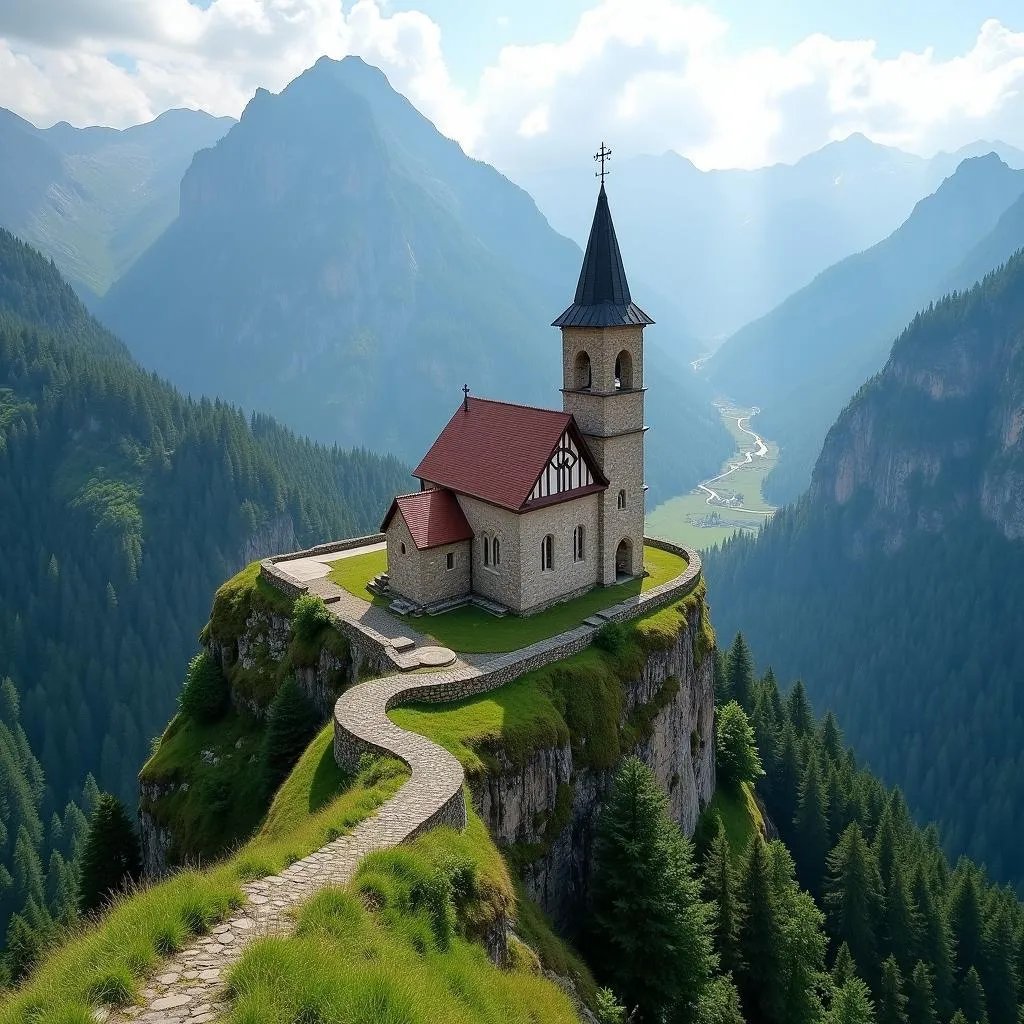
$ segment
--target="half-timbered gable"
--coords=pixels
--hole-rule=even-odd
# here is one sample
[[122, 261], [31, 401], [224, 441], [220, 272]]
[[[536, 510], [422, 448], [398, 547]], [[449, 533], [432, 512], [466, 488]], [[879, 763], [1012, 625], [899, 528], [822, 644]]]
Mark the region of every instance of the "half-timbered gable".
[[582, 441], [577, 441], [572, 430], [567, 428], [563, 433], [554, 452], [539, 475], [529, 496], [528, 503], [557, 496], [570, 496], [570, 492], [592, 487], [598, 482], [592, 456], [585, 449]]

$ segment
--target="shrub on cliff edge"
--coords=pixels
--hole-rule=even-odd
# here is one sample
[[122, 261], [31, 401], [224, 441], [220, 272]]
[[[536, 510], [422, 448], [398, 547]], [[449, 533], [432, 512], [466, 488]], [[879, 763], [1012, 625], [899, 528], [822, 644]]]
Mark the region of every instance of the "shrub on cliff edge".
[[183, 714], [199, 723], [210, 723], [219, 719], [227, 708], [230, 695], [229, 684], [215, 661], [208, 651], [204, 650], [195, 656], [189, 663], [184, 684], [179, 697], [179, 705]]
[[262, 757], [262, 764], [265, 786], [268, 792], [276, 790], [309, 744], [316, 725], [314, 710], [293, 677], [289, 676], [282, 683], [269, 708], [267, 729], [264, 738]]

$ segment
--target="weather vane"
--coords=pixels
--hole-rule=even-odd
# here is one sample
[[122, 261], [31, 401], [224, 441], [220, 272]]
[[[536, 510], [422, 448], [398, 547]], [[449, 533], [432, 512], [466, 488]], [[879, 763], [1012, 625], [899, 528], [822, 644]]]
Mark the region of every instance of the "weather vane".
[[606, 161], [610, 160], [612, 152], [602, 141], [599, 151], [594, 156], [594, 160], [600, 162], [600, 170], [594, 174], [599, 177], [603, 187], [605, 176], [610, 172], [605, 168]]

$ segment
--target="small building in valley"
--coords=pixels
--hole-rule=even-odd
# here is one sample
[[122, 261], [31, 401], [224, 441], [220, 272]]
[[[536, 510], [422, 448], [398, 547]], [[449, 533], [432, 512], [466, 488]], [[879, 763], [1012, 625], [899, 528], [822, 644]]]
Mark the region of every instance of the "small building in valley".
[[469, 392], [414, 472], [421, 489], [393, 500], [381, 527], [387, 538], [388, 573], [383, 583], [400, 611], [437, 611], [471, 600], [491, 610], [525, 614], [643, 573], [644, 483], [644, 432], [643, 329], [653, 321], [632, 301], [602, 179], [595, 214], [573, 303], [552, 323], [562, 331], [562, 410], [548, 410], [470, 396]]

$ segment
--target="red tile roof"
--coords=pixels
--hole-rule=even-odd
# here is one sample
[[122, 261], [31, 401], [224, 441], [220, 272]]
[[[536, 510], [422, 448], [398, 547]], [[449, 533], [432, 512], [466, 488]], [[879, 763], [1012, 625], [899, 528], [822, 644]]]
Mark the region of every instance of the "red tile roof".
[[381, 526], [381, 532], [386, 530], [396, 511], [400, 512], [408, 528], [417, 549], [422, 550], [471, 539], [474, 534], [456, 498], [449, 490], [434, 489], [400, 496], [395, 498]]
[[[607, 483], [569, 413], [471, 397], [458, 409], [413, 474], [422, 480], [515, 511], [522, 510], [538, 478], [552, 456], [563, 433], [569, 428], [578, 447], [590, 466], [593, 476], [601, 484], [592, 489], [602, 489]], [[577, 496], [578, 491], [565, 493], [565, 500]]]

